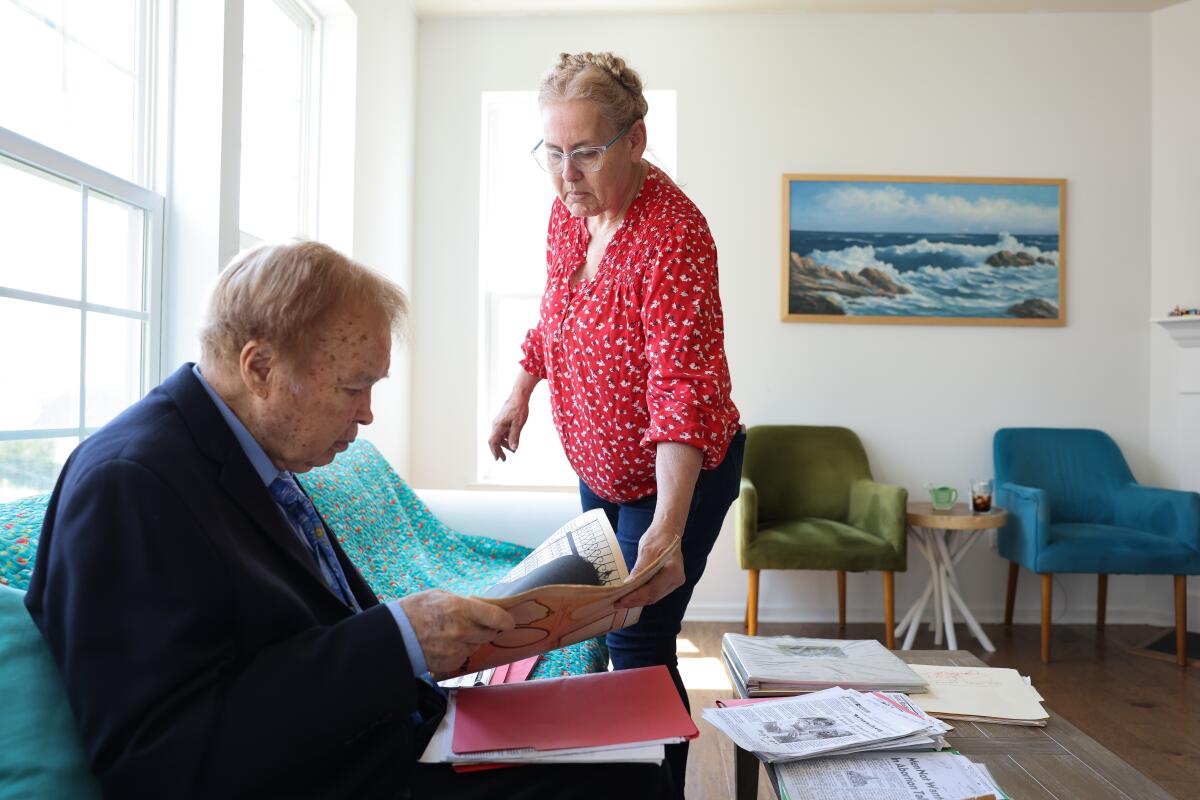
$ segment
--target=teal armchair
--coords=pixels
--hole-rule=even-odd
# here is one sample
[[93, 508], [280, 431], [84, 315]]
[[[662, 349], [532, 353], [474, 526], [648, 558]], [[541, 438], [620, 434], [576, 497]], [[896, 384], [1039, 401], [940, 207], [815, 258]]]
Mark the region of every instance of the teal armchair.
[[1200, 574], [1200, 493], [1147, 487], [1136, 482], [1117, 444], [1102, 431], [1086, 429], [1012, 428], [998, 430], [994, 438], [994, 464], [997, 483], [996, 501], [1010, 513], [998, 537], [1000, 554], [1010, 561], [1004, 624], [1011, 625], [1020, 565], [1040, 575], [1042, 588], [1042, 661], [1049, 662], [1053, 575], [1059, 573], [1085, 573], [1098, 575], [1097, 626], [1104, 628], [1108, 574], [1170, 574], [1175, 580], [1177, 664], [1186, 667], [1186, 576]]
[[838, 626], [845, 627], [845, 577], [847, 571], [883, 570], [886, 638], [887, 647], [894, 647], [894, 572], [907, 569], [906, 518], [907, 490], [874, 482], [861, 441], [851, 430], [839, 427], [790, 426], [755, 426], [748, 429], [736, 526], [736, 543], [740, 566], [750, 573], [745, 625], [749, 634], [756, 634], [760, 570], [832, 570], [838, 573]]

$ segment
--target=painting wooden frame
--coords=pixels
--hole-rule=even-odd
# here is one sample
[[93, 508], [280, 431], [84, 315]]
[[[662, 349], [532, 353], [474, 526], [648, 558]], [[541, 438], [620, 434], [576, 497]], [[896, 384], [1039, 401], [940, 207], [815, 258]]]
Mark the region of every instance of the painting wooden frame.
[[788, 174], [782, 179], [782, 319], [787, 322], [976, 325], [1059, 327], [1066, 325], [1066, 179], [804, 174]]

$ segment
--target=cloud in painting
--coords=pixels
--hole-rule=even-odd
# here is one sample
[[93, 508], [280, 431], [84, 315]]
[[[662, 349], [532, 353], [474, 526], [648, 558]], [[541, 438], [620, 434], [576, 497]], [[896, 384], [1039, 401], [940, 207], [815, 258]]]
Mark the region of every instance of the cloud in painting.
[[804, 186], [811, 194], [793, 205], [793, 228], [810, 230], [998, 233], [1008, 231], [1031, 233], [1052, 233], [1057, 231], [1059, 219], [1057, 188], [1053, 186], [910, 184], [906, 185], [849, 183], [825, 184]]

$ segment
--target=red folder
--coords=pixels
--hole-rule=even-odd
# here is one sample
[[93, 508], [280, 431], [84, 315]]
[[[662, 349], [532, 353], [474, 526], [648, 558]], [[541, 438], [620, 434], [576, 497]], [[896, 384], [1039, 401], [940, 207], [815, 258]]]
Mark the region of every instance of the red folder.
[[536, 655], [517, 662], [512, 663], [503, 682], [506, 683], [516, 683], [526, 680], [536, 666], [539, 656]]
[[665, 666], [650, 667], [520, 683], [458, 689], [452, 746], [456, 754], [519, 748], [554, 749], [603, 746], [675, 738], [693, 739], [699, 732], [683, 704]]

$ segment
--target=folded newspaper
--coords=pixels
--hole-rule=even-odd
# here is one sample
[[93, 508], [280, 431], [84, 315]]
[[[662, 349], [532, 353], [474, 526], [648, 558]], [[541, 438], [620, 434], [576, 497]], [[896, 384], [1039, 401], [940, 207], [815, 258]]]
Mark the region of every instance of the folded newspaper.
[[768, 764], [875, 750], [943, 749], [946, 745], [941, 735], [952, 728], [945, 723], [927, 715], [901, 694], [867, 693], [836, 687], [805, 695], [723, 708], [704, 709], [703, 718], [727, 735], [739, 746]]
[[640, 616], [640, 608], [617, 609], [615, 603], [652, 579], [679, 545], [678, 541], [632, 578], [605, 512], [598, 509], [583, 513], [557, 530], [498, 582], [479, 597], [509, 611], [517, 625], [475, 651], [461, 668], [446, 678], [505, 664], [579, 642], [634, 624]]
[[1007, 796], [1000, 790], [984, 765], [973, 762], [959, 753], [941, 752], [914, 755], [883, 753], [780, 764], [774, 769], [782, 800], [953, 800], [1006, 800]]
[[876, 640], [834, 640], [784, 636], [760, 637], [726, 633], [722, 641], [722, 650], [743, 695], [752, 697], [792, 695], [837, 686], [850, 689], [907, 692], [922, 692], [926, 690], [926, 681]]

